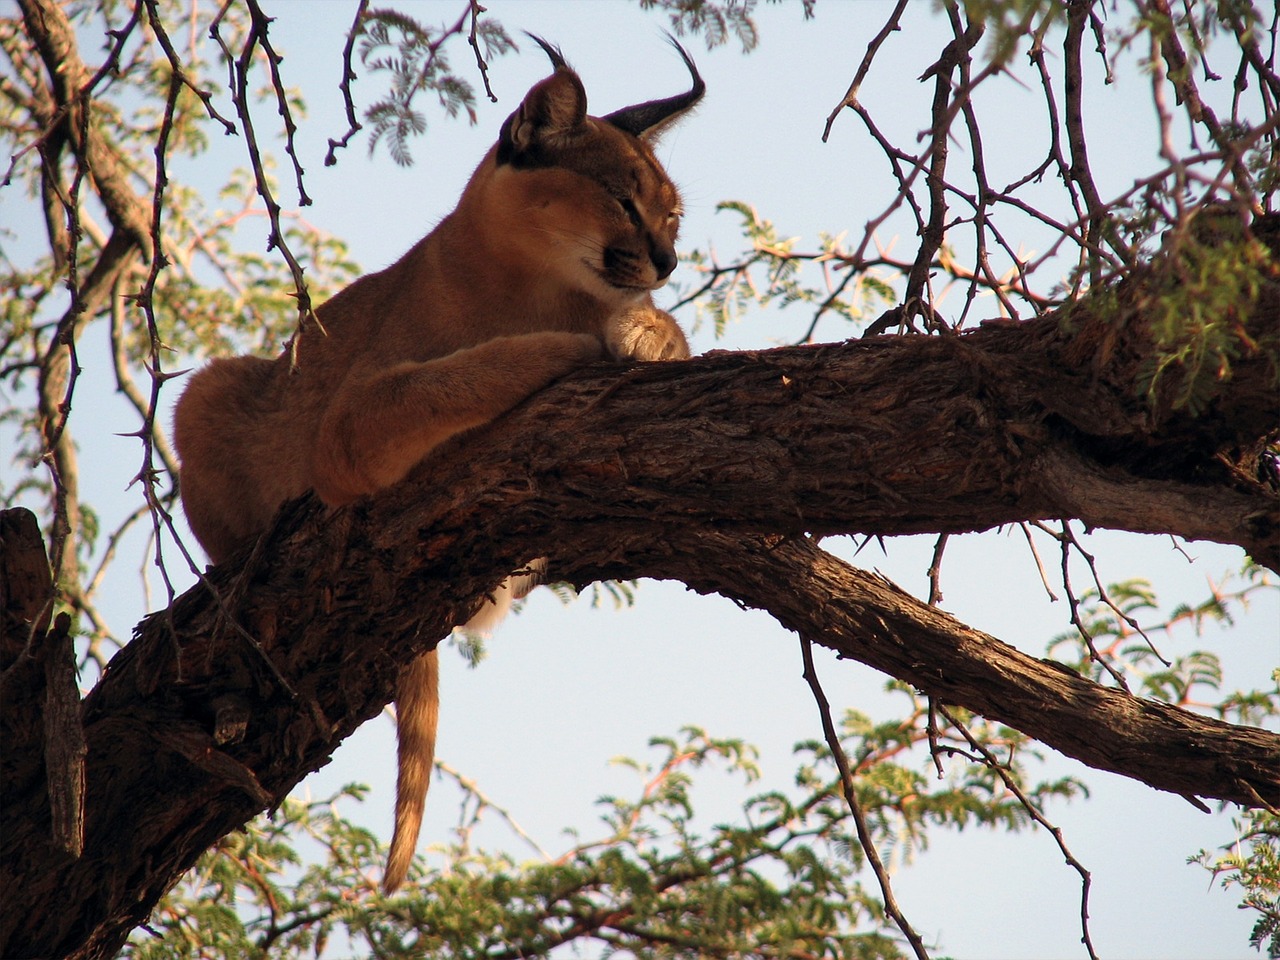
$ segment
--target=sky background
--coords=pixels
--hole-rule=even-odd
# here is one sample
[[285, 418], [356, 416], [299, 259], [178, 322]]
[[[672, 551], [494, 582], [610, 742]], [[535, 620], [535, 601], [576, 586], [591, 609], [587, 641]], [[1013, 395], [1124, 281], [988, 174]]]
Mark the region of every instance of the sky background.
[[[591, 609], [585, 598], [567, 607], [543, 589], [491, 640], [489, 659], [476, 671], [445, 650], [440, 757], [470, 777], [553, 853], [571, 843], [563, 828], [597, 833], [596, 797], [636, 792], [636, 774], [609, 764], [617, 754], [655, 761], [646, 741], [690, 724], [758, 745], [765, 779], [748, 787], [710, 770], [700, 774], [694, 800], [706, 824], [732, 818], [749, 795], [792, 783], [795, 743], [822, 735], [794, 637], [769, 618], [668, 583], [643, 582], [630, 610]], [[810, 250], [822, 231], [858, 236], [892, 199], [893, 184], [883, 158], [852, 113], [840, 116], [826, 145], [819, 135], [891, 5], [873, 0], [819, 3], [816, 20], [804, 22], [799, 2], [759, 8], [760, 48], [744, 57], [734, 42], [708, 53], [697, 37], [687, 43], [708, 83], [708, 96], [697, 114], [665, 136], [658, 153], [686, 197], [682, 247], [713, 247], [726, 259], [740, 248], [735, 216], [714, 211], [720, 200], [744, 200]], [[481, 98], [475, 128], [432, 113], [427, 136], [412, 143], [416, 166], [402, 169], [358, 139], [333, 168], [322, 166], [327, 139], [343, 132], [339, 57], [354, 5], [336, 0], [266, 3], [286, 82], [302, 91], [310, 109], [297, 139], [313, 204], [305, 219], [344, 239], [366, 272], [390, 264], [450, 210], [471, 171], [529, 85], [547, 74], [546, 58], [530, 44], [490, 65], [497, 105]], [[1093, 876], [1091, 933], [1103, 958], [1229, 958], [1257, 956], [1246, 944], [1253, 917], [1185, 858], [1233, 838], [1229, 815], [1206, 816], [1181, 799], [1051, 756], [1040, 776], [1082, 776], [1093, 797], [1045, 810]], [[932, 833], [930, 848], [895, 872], [895, 890], [904, 912], [938, 954], [961, 958], [1080, 957], [1079, 880], [1044, 830], [1012, 836], [973, 830]], [[513, 34], [528, 29], [559, 45], [584, 79], [594, 114], [684, 89], [688, 76], [659, 33], [665, 21], [628, 3], [491, 1], [489, 9]], [[1065, 601], [1049, 602], [1020, 530], [952, 539], [941, 579], [947, 611], [1035, 656], [1070, 625]], [[130, 510], [137, 493], [125, 489], [139, 463], [135, 413], [112, 394], [102, 329], [89, 329], [80, 353], [87, 364], [74, 415], [89, 499], [109, 518]], [[1145, 576], [1166, 603], [1205, 600], [1208, 585], [1243, 563], [1241, 551], [1203, 543], [1177, 549], [1170, 539], [1100, 532], [1086, 539], [1105, 582]], [[881, 53], [862, 96], [888, 134], [909, 145], [926, 125], [931, 86], [916, 81], [948, 36], [933, 4], [919, 0]], [[1091, 152], [1103, 197], [1117, 194], [1153, 165], [1156, 142], [1147, 86], [1130, 62], [1091, 110]], [[365, 725], [297, 794], [321, 798], [350, 780], [372, 784], [370, 800], [342, 811], [388, 838], [394, 779], [394, 727], [386, 715]], [[1260, 687], [1280, 657], [1280, 612], [1274, 596], [1252, 608], [1229, 634], [1212, 629], [1199, 641], [1185, 631], [1161, 643], [1167, 656], [1205, 645], [1223, 655], [1227, 689]], [[1045, 124], [1037, 91], [1001, 78], [977, 101], [991, 167], [1022, 172], [1044, 151]], [[752, 311], [720, 341], [688, 312], [681, 316], [696, 353], [715, 348], [761, 348], [795, 341], [809, 325], [808, 312]], [[904, 705], [884, 693], [885, 676], [816, 650], [819, 670], [835, 711], [852, 707], [886, 720]], [[925, 597], [932, 537], [870, 544], [855, 560]], [[146, 563], [139, 544], [111, 577], [103, 607], [121, 634], [145, 612], [137, 576]], [[208, 187], [245, 162], [238, 141], [226, 141], [196, 165], [174, 164], [172, 178]], [[419, 849], [447, 839], [458, 814], [456, 790], [436, 780]], [[20, 233], [35, 211], [13, 191], [0, 191], [0, 220]], [[399, 4], [428, 22], [453, 21], [463, 5], [452, 2]], [[910, 224], [890, 220], [878, 237], [906, 257], [915, 251]], [[859, 331], [833, 318], [817, 329], [818, 340], [840, 340]], [[1014, 244], [1043, 251], [1047, 239], [1028, 225]], [[378, 94], [380, 81], [366, 76], [355, 87], [359, 104]], [[248, 222], [246, 243], [265, 244], [265, 223]], [[453, 68], [474, 78], [466, 48], [457, 46]], [[524, 853], [511, 836], [496, 828], [485, 837]], [[282, 165], [283, 205], [297, 204]], [[673, 282], [688, 287], [697, 279], [683, 266]], [[953, 144], [953, 164], [968, 163], [959, 144]], [[259, 110], [259, 131], [275, 118]]]

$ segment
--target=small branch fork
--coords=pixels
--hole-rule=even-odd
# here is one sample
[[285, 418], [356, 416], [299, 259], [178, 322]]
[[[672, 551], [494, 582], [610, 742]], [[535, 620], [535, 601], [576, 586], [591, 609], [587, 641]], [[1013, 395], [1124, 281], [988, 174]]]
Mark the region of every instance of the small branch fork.
[[[888, 873], [875, 847], [862, 809], [857, 797], [850, 764], [841, 744], [832, 719], [829, 703], [822, 688], [813, 663], [811, 642], [802, 636], [800, 640], [806, 680], [818, 706], [825, 739], [840, 773], [844, 795], [853, 817], [859, 842], [880, 885], [887, 912], [906, 937], [919, 958], [927, 957], [922, 941], [904, 916], [892, 892]], [[946, 706], [929, 696], [927, 734], [929, 746], [939, 777], [943, 776], [942, 757], [945, 752], [957, 752], [952, 748], [944, 748], [939, 744], [936, 717], [939, 713], [964, 738], [975, 755], [969, 758], [985, 765], [996, 774], [1034, 821], [1049, 831], [1069, 865], [1080, 874], [1082, 886], [1081, 903], [1082, 940], [1092, 960], [1098, 960], [1089, 931], [1089, 895], [1091, 887], [1091, 874], [1074, 856], [1066, 845], [1061, 829], [1050, 822], [1039, 808], [1027, 795], [1006, 765], [1001, 763]], [[936, 563], [946, 538], [940, 538], [935, 553]]]
[[455, 830], [459, 844], [465, 852], [470, 850], [470, 838], [481, 821], [486, 810], [492, 810], [543, 862], [552, 863], [556, 859], [538, 843], [520, 824], [509, 810], [496, 802], [480, 788], [477, 782], [444, 761], [436, 759], [434, 763], [435, 769], [454, 780], [463, 793], [459, 811], [459, 821]]
[[[1075, 857], [1065, 843], [1061, 829], [1050, 822], [1026, 794], [1004, 764], [999, 761], [945, 705], [938, 704], [935, 709], [962, 735], [984, 764], [998, 775], [1005, 786], [1017, 799], [1034, 821], [1049, 831], [1067, 862], [1081, 876], [1081, 917], [1082, 939], [1091, 960], [1099, 960], [1092, 943], [1089, 927], [1089, 899], [1092, 878], [1090, 873]], [[935, 708], [931, 698], [931, 711]]]
[[331, 166], [337, 163], [336, 151], [347, 147], [352, 137], [362, 129], [362, 125], [357, 118], [351, 90], [351, 83], [357, 79], [352, 63], [355, 42], [362, 31], [364, 19], [370, 0], [359, 0], [343, 51], [342, 59], [343, 75], [339, 87], [342, 94], [348, 130], [338, 139], [329, 138], [328, 149], [324, 161], [324, 166]]
[[467, 35], [469, 44], [472, 48], [477, 68], [480, 74], [486, 95], [493, 104], [499, 101], [490, 84], [488, 72], [488, 66], [480, 47], [478, 32], [480, 15], [487, 10], [476, 0], [467, 0], [467, 11], [470, 21], [470, 27]]

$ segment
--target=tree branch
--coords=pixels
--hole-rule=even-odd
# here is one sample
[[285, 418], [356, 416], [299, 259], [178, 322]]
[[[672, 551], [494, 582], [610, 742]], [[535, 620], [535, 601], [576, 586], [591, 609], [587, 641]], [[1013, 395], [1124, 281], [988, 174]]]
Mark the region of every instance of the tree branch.
[[636, 545], [629, 567], [679, 579], [700, 592], [721, 594], [767, 612], [801, 636], [905, 681], [943, 702], [960, 706], [1012, 727], [1094, 768], [1132, 777], [1153, 787], [1187, 797], [1204, 796], [1255, 806], [1252, 789], [1273, 805], [1280, 797], [1280, 737], [1269, 731], [1222, 722], [1096, 684], [1058, 663], [1031, 657], [913, 597], [879, 575], [853, 568], [805, 538], [747, 537], [701, 531], [685, 538], [685, 544]]
[[112, 55], [99, 71], [92, 76], [79, 56], [73, 28], [62, 8], [48, 0], [19, 0], [27, 35], [43, 57], [58, 108], [66, 111], [62, 129], [94, 180], [97, 194], [114, 226], [126, 234], [131, 244], [149, 256], [151, 249], [149, 210], [130, 185], [119, 155], [84, 116], [89, 107], [91, 93], [101, 78], [116, 65], [120, 47], [137, 22], [136, 11], [121, 35], [116, 37]]
[[[400, 667], [449, 633], [509, 571], [549, 553], [555, 576], [581, 583], [612, 577], [669, 577], [768, 610], [790, 629], [919, 687], [934, 697], [1008, 724], [1081, 761], [1178, 794], [1280, 804], [1280, 736], [1226, 724], [1100, 686], [1052, 663], [1027, 656], [819, 550], [804, 534], [953, 532], [1046, 517], [1236, 543], [1280, 567], [1280, 510], [1273, 473], [1223, 469], [1231, 451], [1254, 449], [1275, 429], [1247, 400], [1270, 388], [1267, 365], [1245, 361], [1202, 417], [1153, 420], [1126, 389], [1108, 387], [1087, 320], [1065, 341], [1052, 318], [1027, 324], [992, 324], [958, 337], [911, 337], [710, 356], [686, 362], [594, 367], [574, 375], [425, 463], [403, 484], [343, 510], [327, 511], [311, 498], [288, 505], [259, 543], [208, 576], [221, 605], [200, 585], [145, 621], [83, 704], [87, 780], [84, 854], [76, 861], [53, 848], [40, 751], [7, 749], [0, 819], [0, 886], [15, 894], [0, 924], [0, 955], [109, 957], [167, 888], [209, 844], [281, 798], [392, 697]], [[3, 704], [5, 744], [32, 744], [42, 710], [18, 691]], [[62, 928], [43, 906], [55, 898], [82, 926]], [[1275, 322], [1271, 306], [1255, 318]]]

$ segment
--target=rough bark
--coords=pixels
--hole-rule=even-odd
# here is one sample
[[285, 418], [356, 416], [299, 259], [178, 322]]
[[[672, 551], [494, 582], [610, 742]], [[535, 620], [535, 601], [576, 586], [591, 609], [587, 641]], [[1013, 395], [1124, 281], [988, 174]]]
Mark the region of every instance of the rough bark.
[[145, 620], [82, 706], [87, 769], [83, 853], [78, 859], [56, 848], [43, 757], [35, 732], [45, 708], [37, 685], [5, 684], [6, 749], [0, 833], [0, 887], [8, 892], [0, 948], [3, 957], [109, 957], [165, 890], [209, 844], [282, 798], [305, 774], [323, 765], [339, 742], [390, 700], [400, 666], [444, 636], [507, 571], [538, 555], [550, 555], [553, 575], [581, 583], [605, 577], [666, 577], [769, 611], [799, 634], [1035, 737], [1065, 754], [1168, 791], [1250, 805], [1280, 803], [1280, 737], [1265, 730], [1236, 727], [1105, 688], [1010, 648], [821, 551], [807, 534], [976, 530], [1024, 519], [1070, 516], [1098, 526], [1236, 543], [1275, 568], [1280, 552], [1280, 507], [1268, 461], [1255, 453], [1274, 427], [1266, 365], [1243, 362], [1213, 408], [1199, 418], [1149, 417], [1125, 390], [1110, 388], [1077, 338], [1065, 341], [1047, 320], [1013, 327], [994, 325], [957, 338], [900, 338], [754, 353], [723, 353], [683, 363], [595, 367], [543, 392], [503, 421], [466, 439], [381, 497], [330, 513], [308, 498], [288, 506], [254, 550], [212, 571], [205, 585]]

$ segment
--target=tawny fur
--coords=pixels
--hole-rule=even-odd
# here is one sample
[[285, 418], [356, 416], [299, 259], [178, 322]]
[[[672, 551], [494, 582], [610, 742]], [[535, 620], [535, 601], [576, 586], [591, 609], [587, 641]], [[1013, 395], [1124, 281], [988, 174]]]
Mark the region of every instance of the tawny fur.
[[402, 673], [397, 697], [398, 769], [393, 838], [384, 873], [383, 886], [389, 893], [397, 888], [406, 876], [414, 855], [433, 768], [439, 709], [438, 674], [438, 656], [433, 652], [414, 659]]
[[[287, 351], [275, 360], [248, 357], [215, 360], [192, 377], [176, 408], [174, 434], [182, 462], [181, 495], [191, 528], [215, 563], [264, 530], [283, 501], [314, 490], [327, 505], [339, 507], [398, 482], [442, 441], [494, 419], [552, 381], [605, 355], [642, 360], [677, 359], [690, 355], [683, 332], [649, 297], [674, 269], [680, 199], [647, 142], [699, 99], [703, 86], [686, 54], [695, 87], [683, 96], [639, 105], [603, 118], [588, 117], [582, 83], [553, 49], [538, 41], [552, 58], [555, 72], [529, 92], [469, 181], [455, 210], [393, 266], [361, 278], [316, 310], [320, 324], [307, 324], [298, 343], [296, 368]], [[433, 766], [438, 712], [438, 661], [434, 649], [407, 666], [397, 688], [399, 759], [395, 828], [383, 886], [390, 892], [403, 882], [413, 856]], [[485, 629], [536, 582], [536, 572], [503, 585], [468, 624]]]

